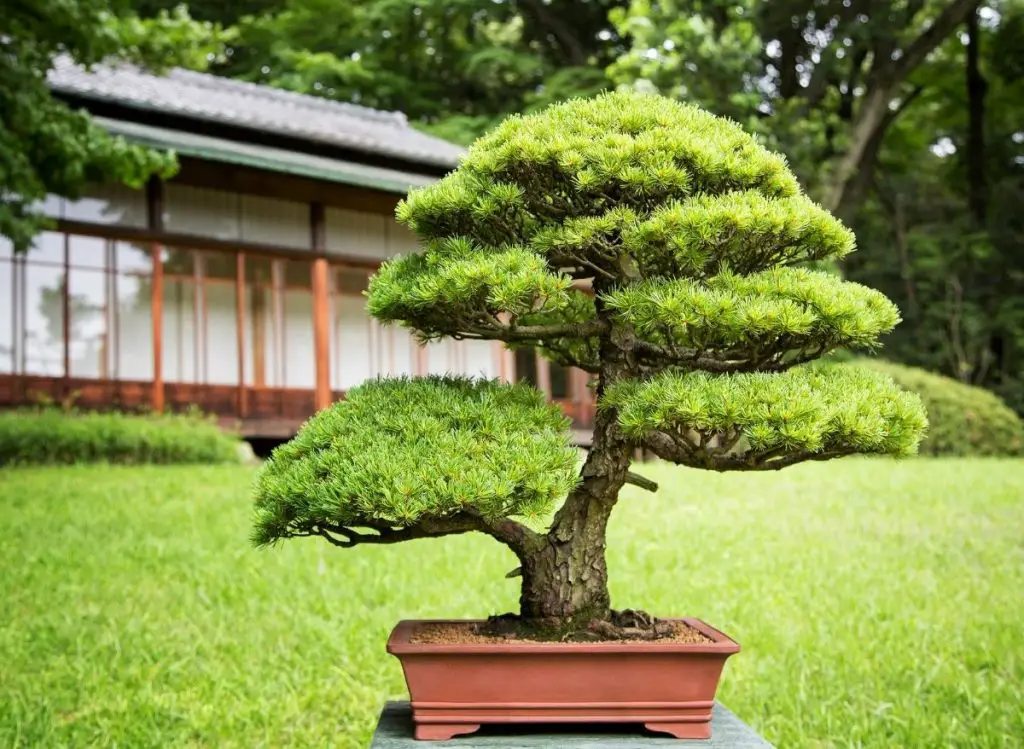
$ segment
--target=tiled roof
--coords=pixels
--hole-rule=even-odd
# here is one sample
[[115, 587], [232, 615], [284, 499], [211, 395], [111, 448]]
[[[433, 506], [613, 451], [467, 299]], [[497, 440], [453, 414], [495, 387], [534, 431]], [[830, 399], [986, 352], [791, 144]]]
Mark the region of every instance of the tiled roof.
[[48, 78], [51, 88], [60, 93], [271, 133], [436, 167], [454, 167], [463, 151], [461, 147], [422, 133], [410, 127], [404, 114], [379, 110], [181, 69], [173, 69], [160, 76], [130, 65], [98, 66], [88, 71], [65, 58], [59, 58]]

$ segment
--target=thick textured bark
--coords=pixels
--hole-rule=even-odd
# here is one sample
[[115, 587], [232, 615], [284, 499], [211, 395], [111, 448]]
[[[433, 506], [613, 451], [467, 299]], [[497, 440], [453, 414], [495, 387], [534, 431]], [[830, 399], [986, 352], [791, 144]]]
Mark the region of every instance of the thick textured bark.
[[987, 84], [980, 68], [980, 28], [977, 4], [966, 21], [968, 40], [966, 55], [966, 85], [968, 97], [968, 112], [967, 165], [970, 211], [977, 227], [984, 227], [987, 213], [987, 190], [984, 121]]
[[607, 524], [621, 488], [625, 482], [630, 460], [630, 448], [616, 436], [618, 431], [613, 413], [601, 411], [597, 418], [594, 443], [582, 472], [583, 480], [559, 512], [541, 548], [522, 559], [521, 616], [530, 619], [574, 620], [583, 623], [590, 620], [607, 618], [610, 610], [605, 545]]

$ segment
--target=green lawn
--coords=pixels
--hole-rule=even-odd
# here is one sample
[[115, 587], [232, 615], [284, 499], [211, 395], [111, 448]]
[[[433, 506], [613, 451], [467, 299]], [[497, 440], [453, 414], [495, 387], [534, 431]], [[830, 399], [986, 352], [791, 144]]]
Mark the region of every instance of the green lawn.
[[[83, 468], [0, 471], [0, 746], [221, 747], [364, 747], [382, 700], [405, 693], [399, 667], [383, 650], [388, 631], [402, 617], [480, 616], [514, 607], [517, 583], [502, 576], [515, 564], [511, 555], [488, 539], [468, 536], [346, 551], [306, 538], [261, 552], [247, 546], [249, 468]], [[629, 490], [612, 522], [610, 545], [614, 603], [666, 615], [698, 615], [736, 637], [745, 649], [727, 665], [720, 698], [780, 747], [1021, 747], [1024, 733], [1024, 461], [921, 459], [904, 463], [858, 460], [802, 466], [771, 475], [713, 475], [656, 465], [645, 471], [664, 485], [659, 496]]]

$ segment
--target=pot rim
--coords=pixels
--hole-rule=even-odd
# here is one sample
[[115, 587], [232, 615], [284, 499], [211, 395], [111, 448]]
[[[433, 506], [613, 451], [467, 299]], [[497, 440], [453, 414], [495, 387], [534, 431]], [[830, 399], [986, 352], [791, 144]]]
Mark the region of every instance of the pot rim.
[[669, 641], [639, 642], [604, 641], [600, 642], [511, 642], [468, 644], [438, 643], [412, 643], [411, 637], [415, 629], [422, 624], [452, 624], [483, 623], [478, 619], [443, 619], [401, 620], [395, 626], [387, 642], [387, 652], [394, 655], [415, 654], [445, 654], [462, 655], [485, 654], [543, 654], [650, 653], [666, 654], [671, 653], [713, 654], [726, 655], [740, 652], [740, 645], [727, 635], [699, 619], [686, 617], [682, 618], [666, 618], [665, 621], [680, 621], [692, 627], [713, 640], [713, 643], [681, 643]]

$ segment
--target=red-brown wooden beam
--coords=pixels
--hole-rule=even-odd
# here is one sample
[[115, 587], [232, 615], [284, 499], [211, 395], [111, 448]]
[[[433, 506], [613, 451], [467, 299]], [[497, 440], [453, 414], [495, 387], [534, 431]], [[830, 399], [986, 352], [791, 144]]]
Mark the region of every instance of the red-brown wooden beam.
[[152, 407], [155, 412], [162, 412], [165, 405], [165, 398], [162, 361], [163, 357], [163, 327], [162, 323], [164, 295], [163, 290], [163, 261], [162, 257], [163, 249], [161, 245], [154, 243], [151, 247], [152, 262], [151, 311], [153, 338], [153, 374]]
[[332, 398], [330, 383], [330, 363], [329, 318], [330, 314], [329, 293], [329, 267], [327, 258], [322, 255], [326, 250], [326, 231], [324, 206], [320, 203], [311, 203], [310, 211], [311, 242], [313, 249], [318, 255], [313, 261], [312, 270], [313, 314], [315, 371], [315, 407], [318, 411], [330, 405]]
[[245, 289], [245, 257], [243, 253], [237, 253], [236, 259], [235, 295], [236, 299], [236, 330], [238, 393], [238, 413], [240, 418], [245, 418], [248, 413], [248, 406], [247, 391], [244, 380], [245, 366], [245, 331], [246, 321], [244, 293]]
[[328, 291], [328, 264], [326, 258], [317, 258], [313, 264], [312, 272], [313, 294], [316, 388], [316, 409], [320, 410], [330, 405], [331, 401], [329, 358], [329, 314]]

